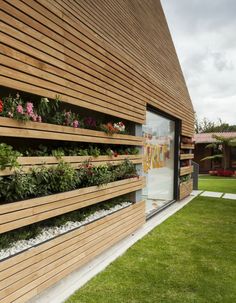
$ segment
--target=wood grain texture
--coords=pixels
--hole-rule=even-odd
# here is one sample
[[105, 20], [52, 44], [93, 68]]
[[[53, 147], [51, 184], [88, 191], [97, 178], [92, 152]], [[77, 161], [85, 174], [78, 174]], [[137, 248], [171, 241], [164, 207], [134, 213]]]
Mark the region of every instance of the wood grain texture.
[[6, 137], [36, 138], [41, 139], [60, 140], [65, 141], [84, 142], [95, 143], [129, 145], [142, 146], [144, 142], [144, 138], [143, 137], [128, 135], [117, 134], [109, 135], [104, 132], [92, 130], [51, 124], [34, 122], [29, 121], [25, 122], [21, 122], [10, 118], [0, 117], [0, 132], [1, 136]]
[[160, 2], [155, 0], [103, 0], [91, 1], [81, 0], [77, 1], [63, 0], [1, 0], [0, 23], [0, 61], [1, 71], [0, 80], [2, 85], [8, 87], [51, 98], [59, 94], [64, 102], [69, 103], [139, 123], [144, 123], [147, 103], [177, 118], [182, 120], [182, 134], [191, 137], [193, 133], [193, 109], [180, 66]]
[[0, 262], [0, 298], [4, 303], [19, 302], [24, 303], [31, 298], [44, 290], [63, 278], [74, 270], [83, 265], [109, 247], [131, 233], [139, 227], [145, 222], [145, 204], [140, 202], [101, 219], [53, 239], [49, 241]]
[[194, 158], [194, 154], [187, 153], [189, 154], [180, 154], [180, 160], [193, 159]]
[[21, 201], [8, 204], [4, 204], [0, 205], [0, 233], [2, 233], [41, 221], [83, 208], [112, 198], [139, 190], [143, 188], [145, 184], [145, 178], [133, 178], [109, 183], [99, 187], [96, 186], [84, 188], [72, 191], [55, 194], [48, 196]]
[[182, 182], [179, 187], [179, 199], [181, 200], [190, 195], [193, 189], [193, 181], [192, 179], [185, 182]]
[[5, 176], [14, 174], [17, 171], [24, 173], [30, 172], [33, 168], [37, 168], [41, 166], [47, 167], [56, 166], [61, 161], [68, 162], [73, 168], [77, 169], [86, 161], [91, 162], [93, 166], [97, 166], [109, 163], [109, 165], [118, 165], [122, 163], [126, 158], [134, 164], [142, 164], [142, 155], [120, 155], [116, 157], [112, 156], [100, 156], [96, 157], [88, 156], [65, 156], [58, 158], [52, 156], [44, 157], [19, 157], [17, 161], [20, 165], [20, 171], [18, 167], [14, 169], [7, 168], [3, 170], [0, 170], [0, 176]]
[[190, 174], [193, 172], [193, 166], [191, 165], [192, 166], [181, 167], [180, 170], [180, 176], [182, 176]]

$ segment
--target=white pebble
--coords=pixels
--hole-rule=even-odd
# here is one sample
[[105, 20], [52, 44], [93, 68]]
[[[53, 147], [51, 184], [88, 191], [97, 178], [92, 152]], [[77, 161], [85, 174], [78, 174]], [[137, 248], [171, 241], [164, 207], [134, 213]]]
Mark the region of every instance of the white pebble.
[[108, 210], [101, 210], [97, 211], [86, 218], [82, 221], [78, 221], [74, 222], [70, 221], [66, 222], [63, 226], [57, 227], [44, 228], [38, 236], [34, 238], [27, 240], [21, 240], [14, 242], [10, 248], [0, 250], [0, 260], [4, 259], [15, 254], [39, 244], [44, 242], [57, 236], [79, 227], [86, 224], [112, 213], [128, 206], [132, 204], [129, 202], [125, 202], [117, 205]]

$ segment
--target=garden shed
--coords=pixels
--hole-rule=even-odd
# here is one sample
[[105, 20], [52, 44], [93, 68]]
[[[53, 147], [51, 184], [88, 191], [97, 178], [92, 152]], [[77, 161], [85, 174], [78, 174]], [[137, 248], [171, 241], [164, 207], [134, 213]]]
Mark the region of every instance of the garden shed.
[[[192, 141], [194, 115], [193, 108], [160, 1], [152, 0], [95, 1], [75, 0], [2, 0], [0, 14], [1, 18], [0, 35], [0, 256], [0, 301], [7, 303], [27, 302], [144, 224], [146, 218], [170, 204], [189, 195], [192, 190], [191, 171], [194, 145]], [[23, 246], [16, 245], [20, 240], [24, 242]]]

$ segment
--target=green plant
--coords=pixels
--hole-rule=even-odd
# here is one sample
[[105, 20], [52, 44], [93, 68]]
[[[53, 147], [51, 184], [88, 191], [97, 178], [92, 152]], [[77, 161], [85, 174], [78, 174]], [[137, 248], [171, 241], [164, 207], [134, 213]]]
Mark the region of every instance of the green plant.
[[0, 178], [0, 202], [5, 203], [53, 194], [72, 190], [78, 188], [90, 186], [98, 186], [114, 181], [138, 176], [134, 164], [128, 160], [126, 160], [117, 166], [107, 165], [93, 166], [90, 162], [86, 162], [77, 169], [79, 170], [74, 169], [71, 165], [62, 161], [56, 166], [50, 168], [42, 166], [32, 169], [30, 173], [26, 174], [19, 171], [10, 176]]
[[130, 160], [126, 159], [119, 165], [115, 166], [112, 167], [113, 179], [115, 180], [119, 180], [129, 178], [138, 177], [138, 176], [135, 165], [130, 161]]
[[101, 155], [101, 150], [96, 146], [94, 146], [90, 145], [88, 149], [88, 154], [94, 157], [97, 157]]
[[0, 177], [0, 201], [3, 202], [11, 202], [19, 200], [22, 200], [33, 197], [36, 197], [38, 193], [38, 188], [36, 183], [35, 182], [34, 178], [29, 174], [25, 174], [18, 172], [17, 171], [14, 175], [7, 177]]
[[80, 180], [79, 175], [75, 169], [69, 164], [62, 161], [57, 165], [57, 166], [50, 169], [49, 168], [50, 178], [50, 186], [51, 192], [55, 193], [59, 192], [63, 192], [75, 189], [75, 188], [79, 187], [80, 183]]
[[38, 113], [40, 115], [46, 119], [44, 120], [48, 120], [50, 117], [50, 115], [57, 113], [58, 110], [61, 102], [59, 94], [58, 96], [57, 94], [54, 100], [50, 100], [47, 98], [41, 98], [39, 103], [37, 107]]
[[52, 156], [56, 157], [57, 159], [61, 159], [64, 155], [65, 157], [65, 150], [64, 152], [63, 148], [58, 148], [54, 150], [52, 150]]
[[0, 146], [0, 170], [3, 170], [8, 167], [8, 168], [12, 169], [13, 168], [19, 167], [19, 164], [17, 160], [18, 158], [19, 157], [23, 155], [17, 151], [13, 150], [13, 147], [4, 143], [1, 143]]
[[106, 184], [113, 181], [112, 174], [112, 173], [109, 166], [107, 165], [94, 166], [88, 161], [86, 161], [80, 168], [78, 171], [82, 185], [83, 186], [95, 186], [93, 185], [99, 186], [103, 184]]

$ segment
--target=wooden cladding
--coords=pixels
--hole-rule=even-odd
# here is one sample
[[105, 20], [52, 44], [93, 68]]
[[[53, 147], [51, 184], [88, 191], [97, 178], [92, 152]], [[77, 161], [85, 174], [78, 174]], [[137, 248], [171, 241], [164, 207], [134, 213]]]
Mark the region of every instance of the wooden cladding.
[[10, 118], [6, 118], [0, 117], [0, 132], [1, 136], [10, 137], [34, 138], [41, 139], [60, 140], [64, 141], [85, 142], [93, 143], [114, 144], [133, 145], [138, 146], [142, 146], [145, 138], [136, 136], [118, 134], [108, 135], [105, 132], [86, 129], [75, 128], [66, 126], [56, 125], [44, 123], [33, 122], [27, 121], [26, 123], [17, 121]]
[[182, 182], [179, 187], [179, 198], [180, 200], [185, 198], [186, 197], [190, 195], [193, 189], [193, 181], [192, 179], [185, 182]]
[[0, 262], [0, 301], [6, 303], [24, 303], [44, 290], [57, 282], [79, 267], [83, 265], [120, 240], [133, 232], [145, 222], [145, 204], [141, 202], [128, 207], [105, 217], [99, 220], [79, 228], [11, 257]]
[[[19, 157], [17, 161], [20, 165], [20, 171], [24, 172], [28, 172], [32, 169], [43, 165], [45, 167], [56, 165], [61, 161], [66, 161], [64, 162], [70, 163], [70, 165], [76, 169], [82, 164], [86, 161], [91, 162], [94, 166], [98, 166], [107, 163], [111, 165], [117, 165], [122, 163], [125, 159], [129, 159], [132, 163], [137, 164], [142, 164], [142, 155], [120, 155], [116, 157], [104, 156], [93, 157], [91, 156], [64, 156], [58, 159], [58, 158], [52, 156], [42, 157]], [[5, 176], [13, 174], [17, 169], [11, 169], [7, 168], [0, 171], [0, 176]]]
[[184, 167], [181, 167], [180, 170], [180, 176], [182, 176], [190, 174], [193, 172], [193, 166], [188, 166]]
[[125, 0], [121, 2], [113, 0], [108, 2], [104, 0], [93, 1], [25, 0], [2, 0], [0, 15], [0, 60], [1, 70], [0, 81], [1, 85], [23, 91], [52, 98], [58, 93], [61, 97], [62, 101], [139, 123], [145, 123], [146, 105], [150, 104], [159, 109], [182, 120], [182, 135], [193, 136], [193, 110], [183, 77], [161, 6], [160, 1]]
[[187, 153], [185, 154], [180, 154], [180, 160], [193, 159], [194, 158], [194, 154]]
[[122, 195], [144, 188], [145, 182], [145, 178], [133, 178], [114, 182], [98, 187], [96, 186], [84, 188], [43, 197], [35, 198], [17, 202], [0, 205], [0, 233], [2, 233], [28, 225], [54, 217], [76, 210], [116, 197]]
[[187, 144], [181, 143], [181, 149], [192, 149], [190, 150], [194, 149], [194, 144]]

